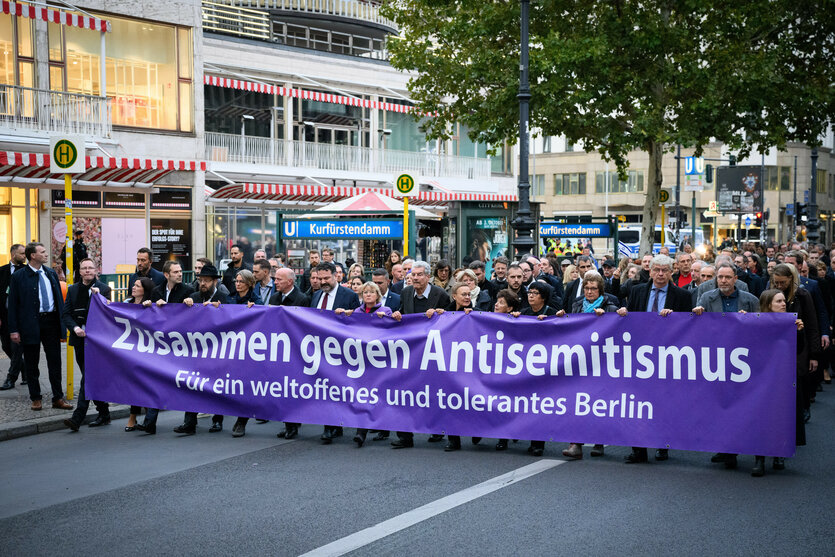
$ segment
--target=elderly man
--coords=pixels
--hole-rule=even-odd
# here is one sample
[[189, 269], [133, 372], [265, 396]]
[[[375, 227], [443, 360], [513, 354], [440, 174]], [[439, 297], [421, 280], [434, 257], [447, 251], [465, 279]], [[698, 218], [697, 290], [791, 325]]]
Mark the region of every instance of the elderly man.
[[[671, 281], [673, 261], [669, 256], [659, 254], [650, 260], [650, 282], [638, 285], [633, 288], [629, 297], [628, 306], [620, 308], [617, 313], [624, 316], [629, 312], [649, 312], [656, 313], [663, 317], [675, 312], [691, 312], [693, 305], [692, 298], [690, 293], [676, 286]], [[632, 453], [625, 458], [625, 463], [644, 463], [648, 461], [647, 448], [633, 447]], [[668, 459], [668, 449], [657, 449], [654, 459], [661, 461]]]
[[[717, 266], [717, 271], [716, 281], [719, 288], [704, 293], [700, 298], [698, 304], [693, 310], [693, 314], [700, 315], [704, 312], [729, 313], [745, 313], [750, 312], [754, 313], [759, 311], [759, 299], [753, 295], [735, 288], [738, 283], [735, 267], [729, 263], [722, 263]], [[729, 453], [717, 453], [711, 458], [711, 462], [718, 463], [724, 463], [726, 468], [732, 469], [737, 467], [737, 455]]]
[[[429, 309], [444, 309], [451, 302], [445, 290], [439, 287], [429, 284], [431, 269], [428, 263], [421, 261], [412, 263], [412, 285], [404, 288], [401, 295], [401, 310], [393, 312], [392, 316], [399, 321], [401, 314], [426, 314]], [[410, 448], [414, 446], [413, 433], [409, 432], [397, 432], [398, 440], [391, 443], [394, 449]], [[432, 435], [429, 441], [436, 442], [443, 439], [443, 435]]]
[[678, 271], [672, 275], [672, 280], [678, 287], [683, 288], [689, 285], [694, 278], [692, 271], [693, 256], [689, 253], [679, 252], [676, 257], [676, 260]]

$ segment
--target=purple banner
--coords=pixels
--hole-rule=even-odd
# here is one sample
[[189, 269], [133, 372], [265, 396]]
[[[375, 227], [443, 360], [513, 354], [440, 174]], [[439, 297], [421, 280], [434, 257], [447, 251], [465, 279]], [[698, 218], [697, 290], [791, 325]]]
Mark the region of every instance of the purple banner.
[[796, 334], [793, 314], [675, 314], [665, 317], [644, 313], [570, 316], [543, 320], [499, 314], [450, 312], [428, 319], [422, 315], [404, 316], [402, 322], [356, 313], [347, 317], [311, 308], [171, 305], [144, 309], [131, 304], [107, 303], [98, 295], [91, 303], [87, 326], [85, 382], [88, 398], [165, 409], [185, 410], [295, 422], [470, 436], [607, 444], [784, 456], [794, 455]]

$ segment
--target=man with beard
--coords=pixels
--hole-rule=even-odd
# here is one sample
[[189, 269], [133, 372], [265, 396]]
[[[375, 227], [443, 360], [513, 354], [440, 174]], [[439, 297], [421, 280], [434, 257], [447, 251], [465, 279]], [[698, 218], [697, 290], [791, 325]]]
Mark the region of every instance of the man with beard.
[[311, 275], [320, 262], [320, 254], [317, 249], [308, 250], [309, 268], [305, 270], [301, 278], [300, 287], [303, 292], [307, 292], [310, 296], [311, 284]]
[[[253, 267], [253, 274], [256, 281], [254, 288], [262, 301], [262, 305], [268, 305], [270, 298], [277, 292], [275, 282], [271, 276], [271, 265], [269, 261], [265, 259], [255, 260]], [[293, 278], [295, 282], [295, 274], [291, 272]]]
[[[331, 311], [340, 308], [347, 310], [356, 309], [360, 305], [358, 296], [355, 292], [338, 284], [335, 274], [336, 270], [335, 264], [328, 262], [318, 264], [317, 269], [320, 282], [320, 290], [315, 293], [309, 307]], [[321, 439], [324, 444], [331, 444], [334, 438], [342, 436], [343, 432], [342, 427], [325, 425]]]
[[151, 279], [156, 287], [164, 284], [166, 280], [164, 274], [151, 267], [153, 256], [151, 249], [144, 247], [138, 250], [137, 257], [136, 272], [130, 276], [128, 284], [132, 286], [139, 278], [146, 277]]
[[[198, 275], [199, 289], [183, 301], [186, 306], [191, 307], [196, 303], [209, 304], [223, 304], [228, 303], [228, 297], [219, 290], [221, 275], [213, 265], [205, 264]], [[196, 434], [197, 412], [186, 412], [183, 424], [174, 428], [174, 432], [189, 435]], [[217, 432], [222, 430], [222, 422], [223, 416], [215, 415], [212, 420], [213, 424], [209, 431]]]
[[[74, 348], [75, 357], [81, 373], [81, 383], [78, 395], [77, 407], [70, 418], [63, 421], [64, 425], [76, 433], [83, 423], [88, 411], [90, 402], [86, 397], [84, 376], [85, 370], [84, 350], [85, 346], [86, 330], [85, 325], [90, 302], [93, 296], [100, 293], [109, 300], [112, 288], [96, 279], [96, 268], [94, 262], [88, 258], [79, 261], [79, 271], [80, 281], [70, 286], [67, 291], [67, 296], [62, 315], [62, 323], [70, 332], [68, 344]], [[102, 401], [93, 401], [98, 413], [97, 418], [89, 424], [89, 427], [97, 427], [110, 424], [109, 403]]]
[[234, 281], [239, 270], [246, 269], [252, 271], [252, 266], [244, 261], [244, 252], [242, 247], [235, 243], [230, 250], [230, 257], [232, 261], [222, 275], [222, 282], [229, 293], [236, 291]]
[[520, 308], [528, 307], [527, 292], [523, 285], [523, 270], [517, 262], [509, 265], [507, 272], [507, 289], [519, 299], [520, 303]]

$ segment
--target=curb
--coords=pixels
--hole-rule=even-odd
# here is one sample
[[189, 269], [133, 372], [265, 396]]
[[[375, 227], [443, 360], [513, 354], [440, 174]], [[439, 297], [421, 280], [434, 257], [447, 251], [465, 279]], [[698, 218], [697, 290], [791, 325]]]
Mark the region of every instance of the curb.
[[[0, 424], [0, 442], [22, 437], [64, 429], [68, 429], [62, 422], [72, 414], [68, 413], [64, 415], [51, 416], [22, 421], [11, 422]], [[130, 412], [130, 406], [124, 405], [117, 405], [110, 408], [111, 419], [117, 419], [127, 417]], [[94, 420], [97, 414], [94, 409], [85, 419], [83, 424], [86, 424]]]

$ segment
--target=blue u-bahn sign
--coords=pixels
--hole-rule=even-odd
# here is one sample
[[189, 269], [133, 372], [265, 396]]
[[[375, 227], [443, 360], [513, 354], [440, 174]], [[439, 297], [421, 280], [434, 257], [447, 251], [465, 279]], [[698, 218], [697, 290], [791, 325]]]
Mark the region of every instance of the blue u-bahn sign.
[[612, 236], [611, 226], [608, 224], [587, 224], [583, 223], [577, 224], [569, 224], [550, 222], [542, 222], [540, 225], [540, 237], [559, 237], [571, 238], [575, 237], [586, 238], [607, 238]]
[[352, 238], [375, 239], [403, 238], [403, 220], [283, 220], [282, 225], [282, 233], [285, 238], [304, 238], [308, 239], [331, 238], [340, 238], [347, 239]]

